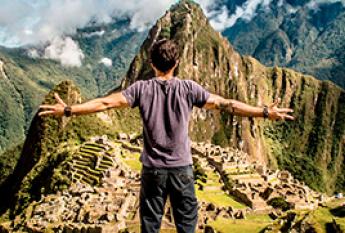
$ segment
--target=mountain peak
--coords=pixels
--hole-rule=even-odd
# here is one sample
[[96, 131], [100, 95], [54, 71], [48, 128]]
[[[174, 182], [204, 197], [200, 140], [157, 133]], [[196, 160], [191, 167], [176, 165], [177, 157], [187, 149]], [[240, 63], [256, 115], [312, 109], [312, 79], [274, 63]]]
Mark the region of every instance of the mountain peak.
[[179, 2], [171, 6], [170, 10], [168, 11], [173, 12], [177, 12], [182, 15], [185, 14], [192, 13], [192, 11], [199, 10], [197, 11], [203, 12], [201, 6], [197, 3], [195, 1], [189, 0], [180, 0]]
[[[210, 69], [216, 69], [220, 65], [219, 60], [219, 55], [226, 55], [237, 61], [240, 57], [233, 49], [228, 40], [222, 37], [221, 34], [213, 29], [203, 11], [199, 5], [193, 1], [187, 0], [183, 0], [174, 5], [164, 16], [159, 19], [149, 32], [149, 35], [143, 44], [138, 55], [134, 59], [127, 74], [127, 77], [123, 80], [122, 87], [125, 87], [139, 79], [148, 79], [153, 78], [154, 74], [147, 60], [148, 56], [148, 52], [154, 43], [159, 40], [164, 38], [173, 40], [178, 44], [180, 52], [180, 64], [175, 74], [181, 77], [203, 82], [201, 83], [208, 85], [204, 77], [209, 74]], [[215, 76], [223, 75], [221, 72]], [[226, 69], [232, 69], [230, 66]], [[225, 71], [229, 74], [229, 70]], [[213, 67], [210, 67], [213, 62]]]

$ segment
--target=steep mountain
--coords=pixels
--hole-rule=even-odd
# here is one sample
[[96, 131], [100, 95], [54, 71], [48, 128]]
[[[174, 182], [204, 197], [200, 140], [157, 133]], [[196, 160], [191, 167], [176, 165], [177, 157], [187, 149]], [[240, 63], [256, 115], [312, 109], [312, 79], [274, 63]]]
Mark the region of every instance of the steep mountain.
[[[24, 48], [14, 49], [0, 48], [0, 104], [1, 108], [0, 115], [0, 167], [4, 169], [4, 174], [10, 173], [15, 165], [16, 159], [10, 161], [6, 158], [6, 154], [18, 145], [22, 144], [34, 115], [45, 94], [58, 83], [67, 79], [73, 80], [77, 83], [85, 97], [89, 98], [101, 95], [119, 85], [120, 81], [123, 77], [131, 60], [135, 55], [147, 32], [138, 32], [128, 29], [128, 21], [119, 21], [103, 25], [95, 25], [80, 29], [73, 39], [77, 41], [85, 56], [82, 67], [64, 67], [55, 61], [51, 60], [36, 58], [32, 58], [28, 56], [28, 51], [33, 50], [39, 53], [43, 48]], [[100, 62], [103, 57], [112, 60], [112, 66], [106, 66]], [[4, 180], [0, 177], [0, 183]]]
[[179, 44], [181, 56], [180, 63], [176, 73], [180, 78], [193, 79], [202, 85], [211, 92], [230, 98], [234, 98], [255, 105], [261, 105], [268, 104], [278, 97], [282, 99], [281, 107], [292, 107], [295, 111], [296, 122], [271, 122], [258, 119], [234, 117], [225, 113], [210, 112], [199, 110], [193, 112], [193, 120], [191, 124], [191, 137], [197, 141], [210, 141], [224, 146], [228, 145], [236, 147], [247, 152], [253, 161], [259, 161], [272, 167], [278, 167], [289, 170], [298, 178], [304, 181], [313, 188], [330, 192], [344, 190], [344, 162], [345, 99], [344, 90], [329, 82], [319, 81], [312, 77], [284, 68], [267, 68], [251, 57], [241, 56], [220, 33], [215, 32], [199, 7], [190, 1], [182, 1], [162, 17], [151, 30], [140, 51], [132, 63], [126, 78], [122, 84], [123, 88], [140, 79], [148, 79], [152, 77], [153, 73], [147, 61], [147, 55], [151, 45], [156, 41], [162, 38], [168, 38], [173, 39]]
[[[330, 80], [344, 88], [345, 86], [344, 54], [345, 24], [345, 7], [342, 1], [324, 1], [312, 4], [313, 1], [280, 1], [274, 0], [267, 6], [259, 6], [253, 19], [249, 20], [240, 19], [231, 27], [226, 29], [223, 33], [231, 42], [236, 49], [242, 54], [251, 55], [267, 66], [282, 66], [292, 68], [304, 73], [312, 75], [317, 78], [323, 80]], [[233, 14], [235, 8], [242, 5], [244, 1], [235, 1], [228, 7]]]

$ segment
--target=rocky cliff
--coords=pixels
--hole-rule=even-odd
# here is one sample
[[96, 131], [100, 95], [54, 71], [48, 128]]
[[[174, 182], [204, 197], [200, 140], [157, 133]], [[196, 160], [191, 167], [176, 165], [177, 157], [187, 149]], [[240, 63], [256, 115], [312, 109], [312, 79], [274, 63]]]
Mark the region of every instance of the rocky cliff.
[[122, 84], [123, 88], [140, 79], [148, 79], [152, 77], [153, 73], [147, 61], [148, 52], [153, 43], [162, 38], [174, 39], [179, 45], [181, 55], [180, 64], [176, 72], [181, 79], [193, 79], [210, 91], [228, 98], [234, 98], [253, 105], [261, 105], [268, 104], [278, 97], [282, 99], [281, 107], [292, 107], [297, 121], [291, 122], [271, 122], [258, 119], [234, 117], [225, 113], [211, 112], [200, 110], [193, 112], [193, 120], [191, 124], [191, 135], [194, 140], [201, 141], [211, 141], [218, 144], [234, 146], [249, 153], [252, 160], [264, 162], [269, 166], [285, 168], [289, 170], [300, 179], [304, 180], [315, 189], [331, 191], [344, 189], [343, 164], [344, 159], [345, 101], [345, 91], [330, 82], [319, 81], [312, 77], [284, 68], [267, 68], [251, 57], [242, 56], [234, 50], [230, 43], [212, 28], [199, 6], [191, 1], [181, 1], [165, 14], [150, 31], [148, 38], [144, 42], [139, 53], [135, 58]]

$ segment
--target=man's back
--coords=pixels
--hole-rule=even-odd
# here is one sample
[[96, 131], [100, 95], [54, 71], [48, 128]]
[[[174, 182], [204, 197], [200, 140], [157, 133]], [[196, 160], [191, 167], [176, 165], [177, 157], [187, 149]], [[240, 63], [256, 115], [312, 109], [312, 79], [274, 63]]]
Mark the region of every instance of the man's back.
[[166, 80], [162, 80], [158, 78], [154, 78], [146, 81], [138, 81], [123, 91], [123, 95], [125, 96], [131, 107], [139, 107], [143, 123], [144, 149], [141, 158], [143, 165], [150, 167], [173, 167], [184, 166], [192, 164], [192, 160], [190, 152], [190, 143], [188, 135], [188, 130], [189, 116], [192, 110], [193, 106], [202, 107], [206, 102], [210, 94], [198, 84], [190, 80], [181, 80], [176, 77]]

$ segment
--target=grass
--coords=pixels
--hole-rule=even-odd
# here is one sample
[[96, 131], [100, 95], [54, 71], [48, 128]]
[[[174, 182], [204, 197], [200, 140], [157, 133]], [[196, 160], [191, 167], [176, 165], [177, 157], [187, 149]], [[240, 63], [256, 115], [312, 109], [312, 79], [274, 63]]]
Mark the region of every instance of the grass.
[[208, 202], [210, 202], [214, 204], [219, 207], [230, 206], [236, 209], [243, 209], [247, 207], [243, 204], [236, 201], [230, 196], [224, 192], [222, 191], [204, 191], [196, 190], [196, 195], [198, 199], [198, 200], [202, 200]]
[[342, 200], [335, 200], [331, 202], [327, 203], [327, 207], [321, 208], [319, 208], [312, 212], [312, 215], [315, 220], [321, 225], [321, 228], [322, 232], [327, 232], [327, 227], [326, 229], [327, 224], [332, 222], [334, 218], [335, 219], [336, 219], [337, 224], [339, 224], [342, 230], [343, 229], [344, 231], [345, 227], [345, 218], [341, 217], [334, 216], [330, 211], [330, 210], [339, 206], [345, 201], [345, 199], [340, 199]]
[[206, 172], [207, 177], [206, 182], [206, 184], [204, 185], [208, 186], [212, 185], [213, 186], [221, 186], [220, 182], [219, 184], [219, 179], [220, 179], [219, 175], [214, 172]]
[[[289, 211], [297, 214], [297, 218], [296, 218], [295, 222], [303, 221], [312, 227], [315, 231], [312, 232], [323, 233], [335, 232], [334, 231], [334, 229], [330, 226], [333, 221], [333, 219], [335, 219], [337, 224], [341, 226], [340, 227], [342, 231], [340, 232], [343, 232], [345, 228], [345, 218], [341, 216], [337, 216], [333, 215], [331, 210], [341, 206], [341, 205], [345, 200], [345, 199], [341, 199], [343, 200], [334, 200], [330, 202], [328, 202], [326, 207], [320, 207], [313, 211], [306, 211], [300, 210], [302, 211], [293, 210]], [[277, 229], [281, 228], [275, 223], [275, 224], [277, 228], [275, 229]], [[250, 220], [249, 216], [247, 219]]]
[[[220, 207], [225, 206], [230, 206], [236, 209], [241, 209], [246, 208], [246, 206], [236, 201], [229, 195], [223, 191], [203, 190], [198, 190], [198, 185], [196, 185], [196, 194], [198, 199], [203, 201], [210, 202]], [[200, 181], [198, 183], [204, 186], [204, 187], [209, 186], [216, 186], [220, 188], [222, 187], [222, 185], [219, 181], [220, 177], [214, 172], [207, 172], [207, 179], [206, 183], [204, 183]]]
[[262, 230], [269, 224], [271, 223], [271, 221], [267, 215], [250, 215], [252, 216], [247, 216], [247, 219], [239, 220], [238, 220], [219, 218], [215, 221], [211, 222], [210, 225], [218, 231], [216, 232], [229, 233], [227, 232], [236, 233], [258, 233]]
[[[139, 233], [140, 231], [140, 225], [130, 225], [132, 226], [128, 227], [128, 229], [130, 232]], [[160, 233], [175, 233], [178, 232], [174, 229], [162, 229], [161, 228]], [[197, 229], [196, 233], [202, 233], [202, 231], [198, 231]]]
[[124, 154], [122, 156], [123, 162], [127, 165], [133, 170], [139, 172], [141, 171], [142, 165], [140, 161], [139, 162], [140, 154], [138, 153], [132, 153], [127, 150], [123, 150]]

